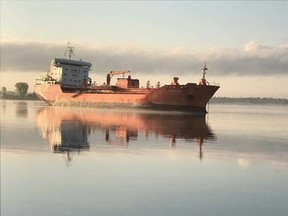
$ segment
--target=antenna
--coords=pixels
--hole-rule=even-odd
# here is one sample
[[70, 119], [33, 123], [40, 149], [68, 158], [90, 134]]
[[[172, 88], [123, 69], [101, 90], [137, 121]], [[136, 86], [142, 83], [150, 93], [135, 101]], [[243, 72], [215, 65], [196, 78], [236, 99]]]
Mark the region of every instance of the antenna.
[[203, 75], [202, 79], [205, 79], [205, 75], [207, 70], [208, 70], [206, 63], [205, 61], [204, 65], [203, 69], [202, 67]]
[[74, 52], [75, 48], [71, 46], [71, 43], [69, 42], [67, 42], [67, 46], [65, 51], [64, 56], [68, 58], [66, 59], [71, 59], [72, 56], [74, 56]]

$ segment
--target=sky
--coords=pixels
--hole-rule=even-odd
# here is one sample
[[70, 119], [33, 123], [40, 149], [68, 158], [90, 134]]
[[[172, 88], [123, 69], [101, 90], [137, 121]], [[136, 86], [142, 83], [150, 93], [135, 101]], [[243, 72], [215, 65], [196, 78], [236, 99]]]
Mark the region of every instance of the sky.
[[133, 78], [138, 78], [144, 87], [148, 79], [152, 85], [160, 81], [161, 85], [169, 84], [174, 76], [179, 77], [179, 83], [198, 82], [202, 75], [201, 69], [206, 61], [208, 68], [206, 78], [211, 83], [217, 83], [221, 86], [215, 96], [240, 97], [265, 97], [288, 98], [288, 1], [153, 1], [24, 1], [1, 1], [1, 87], [5, 86], [9, 90], [15, 90], [15, 82], [26, 81], [29, 85], [28, 91], [32, 92], [35, 79], [41, 77], [49, 68], [50, 61], [56, 57], [63, 57], [67, 42], [71, 42], [75, 49], [75, 59], [80, 59], [93, 63], [90, 76], [95, 83], [102, 84], [105, 80], [105, 75], [112, 70], [130, 70]]

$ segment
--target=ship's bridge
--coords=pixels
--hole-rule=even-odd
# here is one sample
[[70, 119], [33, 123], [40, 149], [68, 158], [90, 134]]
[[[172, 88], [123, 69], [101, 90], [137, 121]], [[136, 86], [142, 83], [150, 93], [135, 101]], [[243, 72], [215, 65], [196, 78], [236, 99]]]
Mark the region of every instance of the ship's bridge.
[[92, 64], [88, 62], [81, 61], [68, 59], [56, 58], [51, 61], [51, 65], [55, 66], [58, 67], [56, 66], [69, 65], [79, 66], [81, 67], [85, 66], [89, 68], [93, 65]]
[[50, 71], [48, 72], [48, 76], [53, 80], [56, 82], [60, 83], [64, 86], [71, 87], [76, 87], [76, 88], [87, 85], [88, 78], [90, 69], [92, 65], [91, 63], [83, 61], [78, 60], [64, 59], [60, 58], [56, 58], [51, 61]]

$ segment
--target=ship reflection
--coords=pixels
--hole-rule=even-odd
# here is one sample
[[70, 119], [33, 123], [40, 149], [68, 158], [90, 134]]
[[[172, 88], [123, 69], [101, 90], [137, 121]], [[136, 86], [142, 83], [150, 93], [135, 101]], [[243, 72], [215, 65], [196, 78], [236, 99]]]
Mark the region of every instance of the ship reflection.
[[216, 138], [206, 123], [204, 115], [178, 114], [165, 114], [157, 112], [123, 112], [91, 110], [71, 110], [63, 108], [55, 108], [47, 107], [39, 111], [35, 118], [35, 123], [43, 138], [50, 140], [51, 150], [55, 153], [66, 153], [68, 157], [68, 161], [71, 160], [71, 152], [78, 152], [90, 150], [90, 146], [88, 139], [91, 134], [97, 134], [97, 140], [91, 145], [103, 145], [128, 147], [128, 145], [133, 142], [143, 144], [148, 140], [139, 138], [139, 134], [144, 135], [144, 138], [151, 136], [161, 137], [167, 140], [167, 144], [172, 148], [176, 147], [178, 138], [186, 141], [184, 142], [196, 142], [199, 146], [199, 156], [201, 160], [203, 156], [202, 146], [206, 140], [213, 140]]

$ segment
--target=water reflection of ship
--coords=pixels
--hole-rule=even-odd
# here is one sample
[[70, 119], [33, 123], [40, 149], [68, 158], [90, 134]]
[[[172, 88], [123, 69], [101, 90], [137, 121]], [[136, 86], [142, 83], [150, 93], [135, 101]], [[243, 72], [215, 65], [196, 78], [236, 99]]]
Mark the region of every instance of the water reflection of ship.
[[152, 134], [166, 138], [171, 147], [176, 147], [176, 139], [182, 139], [188, 142], [196, 141], [199, 146], [199, 154], [201, 159], [203, 155], [202, 146], [205, 140], [214, 140], [214, 135], [205, 120], [205, 115], [177, 114], [165, 114], [157, 112], [121, 112], [98, 110], [73, 110], [62, 108], [55, 108], [47, 107], [38, 112], [35, 119], [36, 126], [40, 129], [43, 137], [49, 139], [52, 151], [56, 153], [63, 152], [78, 152], [89, 149], [88, 137], [91, 132], [95, 133], [99, 131], [103, 133], [103, 142], [109, 145], [127, 146], [132, 141], [138, 139], [138, 133], [144, 133], [146, 138]]
[[63, 121], [61, 122], [60, 131], [61, 135], [59, 141], [61, 142], [56, 142], [52, 143], [53, 152], [56, 153], [61, 153], [66, 152], [67, 154], [67, 159], [69, 163], [72, 159], [70, 152], [76, 152], [80, 153], [80, 151], [87, 150], [89, 149], [88, 137], [89, 131], [89, 127], [81, 122], [82, 121], [71, 121], [67, 120], [69, 121]]
[[51, 113], [51, 109], [50, 111], [44, 109], [36, 114], [36, 124], [40, 131], [43, 138], [49, 140], [50, 144], [51, 151], [54, 153], [64, 153], [68, 156], [66, 158], [67, 162], [67, 166], [71, 162], [72, 158], [71, 152], [77, 152], [78, 154], [82, 151], [86, 151], [90, 149], [89, 148], [88, 136], [90, 132], [89, 125], [84, 124], [80, 120], [66, 119], [59, 119]]

